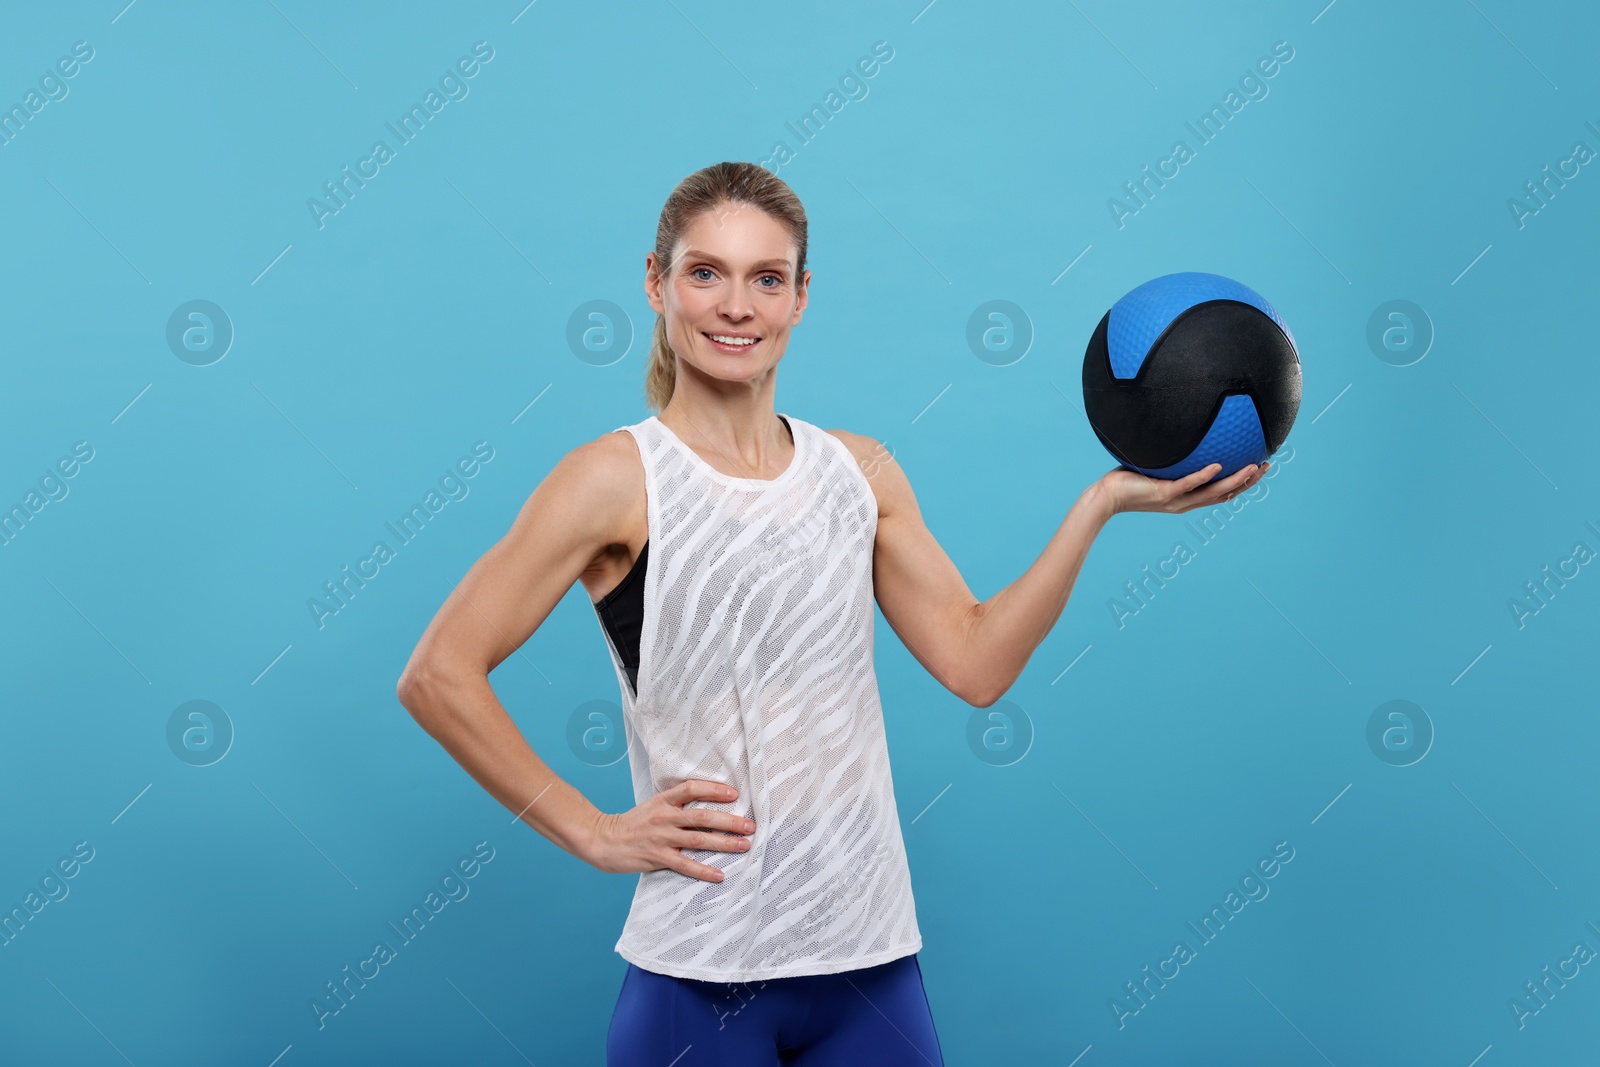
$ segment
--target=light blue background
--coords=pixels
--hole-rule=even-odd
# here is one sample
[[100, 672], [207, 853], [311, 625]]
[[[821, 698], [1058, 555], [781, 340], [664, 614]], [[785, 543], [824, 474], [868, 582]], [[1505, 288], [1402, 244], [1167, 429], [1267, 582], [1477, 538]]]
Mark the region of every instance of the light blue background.
[[[1215, 271], [1257, 288], [1292, 325], [1304, 362], [1304, 403], [1271, 482], [1120, 629], [1108, 603], [1189, 533], [1171, 515], [1118, 516], [1094, 545], [1066, 610], [1006, 699], [1035, 735], [1023, 760], [994, 767], [968, 747], [969, 708], [923, 671], [879, 618], [878, 670], [921, 927], [927, 989], [948, 1063], [1566, 1064], [1593, 1053], [1600, 977], [1587, 966], [1520, 1029], [1508, 1002], [1600, 925], [1600, 866], [1594, 847], [1596, 571], [1586, 566], [1520, 629], [1507, 602], [1600, 526], [1594, 461], [1596, 168], [1590, 164], [1520, 229], [1506, 203], [1600, 124], [1593, 8], [1560, 2], [1531, 17], [1505, 0], [1172, 3], [532, 4], [110, 3], [6, 6], [0, 102], [15, 103], [79, 39], [95, 56], [0, 152], [6, 371], [0, 434], [0, 502], [9, 509], [80, 439], [95, 456], [0, 553], [5, 612], [0, 905], [9, 910], [80, 840], [96, 855], [0, 953], [0, 1061], [23, 1064], [599, 1063], [624, 964], [613, 952], [635, 879], [598, 873], [513, 821], [396, 703], [393, 684], [429, 618], [562, 454], [643, 416], [644, 266], [664, 197], [688, 172], [723, 159], [767, 160], [777, 139], [799, 150], [781, 169], [811, 217], [812, 302], [781, 366], [777, 410], [883, 439], [909, 474], [929, 526], [983, 599], [1024, 574], [1083, 488], [1112, 465], [1084, 420], [1079, 379], [1084, 343], [1106, 308], [1138, 282], [1177, 270]], [[617, 697], [615, 676], [585, 591], [578, 586], [491, 681], [533, 747], [606, 811], [632, 805], [626, 766], [592, 767], [565, 740], [574, 708]], [[496, 851], [470, 888], [320, 1031], [308, 1004], [481, 840]], [[481, 439], [495, 459], [323, 629], [305, 605]], [[323, 230], [305, 206], [480, 39], [495, 57]], [[1295, 58], [1120, 230], [1106, 204], [1281, 40]], [[1281, 840], [1295, 859], [1123, 1029], [1109, 1004]], [[237, 334], [225, 359], [197, 368], [167, 348], [168, 316], [194, 298], [224, 307]], [[1367, 718], [1392, 698], [1419, 704], [1437, 735], [1420, 763], [1393, 767], [1367, 746]], [[237, 735], [221, 762], [188, 766], [165, 740], [173, 709], [198, 698], [223, 707]], [[1394, 367], [1367, 346], [1368, 316], [1394, 298], [1422, 306], [1437, 334], [1421, 362]], [[623, 307], [636, 339], [624, 357], [581, 360], [565, 341], [569, 315], [590, 299]], [[980, 359], [965, 341], [969, 315], [997, 298], [1023, 308], [1034, 335], [1024, 359]], [[895, 54], [808, 145], [787, 129], [880, 40]]]

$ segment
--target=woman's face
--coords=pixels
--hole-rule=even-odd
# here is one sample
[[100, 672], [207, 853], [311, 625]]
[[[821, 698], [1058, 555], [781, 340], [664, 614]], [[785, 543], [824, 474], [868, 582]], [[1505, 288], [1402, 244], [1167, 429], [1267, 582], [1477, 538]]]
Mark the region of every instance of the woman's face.
[[748, 204], [726, 204], [701, 213], [685, 230], [669, 275], [663, 277], [653, 251], [647, 258], [646, 288], [652, 308], [665, 316], [669, 341], [676, 355], [706, 375], [725, 380], [763, 380], [785, 352], [790, 328], [800, 321], [807, 299], [810, 270], [797, 280], [793, 274], [797, 250], [782, 222]]

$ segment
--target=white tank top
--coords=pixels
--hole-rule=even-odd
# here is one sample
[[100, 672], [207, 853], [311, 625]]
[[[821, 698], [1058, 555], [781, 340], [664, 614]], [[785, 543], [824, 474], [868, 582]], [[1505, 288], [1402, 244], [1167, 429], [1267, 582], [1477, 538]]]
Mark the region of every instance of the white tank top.
[[619, 681], [636, 804], [693, 777], [726, 783], [740, 791], [735, 802], [693, 801], [688, 807], [731, 811], [750, 818], [758, 826], [747, 853], [686, 849], [685, 856], [723, 870], [723, 882], [708, 882], [668, 869], [642, 873], [616, 952], [645, 970], [697, 980], [736, 982], [841, 972], [888, 962], [920, 950], [921, 940], [893, 788], [874, 664], [873, 552], [878, 516], [874, 492], [846, 445], [810, 423], [786, 416], [796, 448], [788, 468], [774, 480], [742, 478], [719, 473], [653, 416], [623, 429], [635, 437], [645, 466], [649, 539], [636, 696], [615, 648], [606, 637]]

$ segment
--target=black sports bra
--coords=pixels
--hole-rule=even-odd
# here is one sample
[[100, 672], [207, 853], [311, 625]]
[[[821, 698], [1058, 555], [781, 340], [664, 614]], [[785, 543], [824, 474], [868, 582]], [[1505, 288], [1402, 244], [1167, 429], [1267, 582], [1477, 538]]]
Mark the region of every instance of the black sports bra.
[[[593, 605], [618, 654], [635, 695], [637, 695], [637, 674], [639, 669], [643, 614], [644, 577], [647, 567], [649, 545], [648, 538], [629, 573], [609, 592]], [[792, 442], [793, 432], [786, 419], [779, 416], [789, 430]]]
[[593, 605], [621, 660], [630, 683], [636, 695], [643, 616], [644, 575], [647, 567], [649, 544], [647, 540], [630, 572], [608, 593]]

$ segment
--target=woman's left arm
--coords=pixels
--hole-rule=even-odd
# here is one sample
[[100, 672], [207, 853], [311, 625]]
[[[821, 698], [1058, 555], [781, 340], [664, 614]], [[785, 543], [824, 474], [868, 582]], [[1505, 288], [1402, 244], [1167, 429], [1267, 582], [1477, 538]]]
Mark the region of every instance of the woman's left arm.
[[1021, 576], [988, 599], [979, 602], [925, 523], [906, 475], [885, 447], [870, 437], [840, 432], [874, 489], [880, 513], [874, 553], [874, 593], [886, 620], [918, 661], [950, 691], [973, 706], [986, 707], [998, 700], [1012, 685], [1062, 613], [1093, 540], [1113, 515], [1126, 511], [1182, 512], [1228, 500], [1257, 482], [1269, 465], [1248, 465], [1229, 477], [1207, 484], [1218, 468], [1214, 465], [1177, 480], [1155, 479], [1118, 467], [1084, 489], [1037, 560]]

